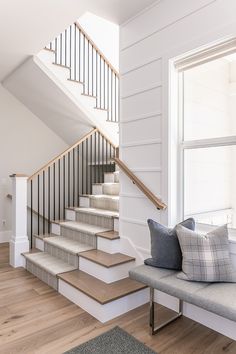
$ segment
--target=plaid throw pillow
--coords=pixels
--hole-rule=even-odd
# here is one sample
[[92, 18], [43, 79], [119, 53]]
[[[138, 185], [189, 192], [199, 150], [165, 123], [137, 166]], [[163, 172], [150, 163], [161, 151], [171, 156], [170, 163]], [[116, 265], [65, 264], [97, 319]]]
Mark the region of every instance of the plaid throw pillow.
[[182, 271], [184, 272], [178, 274], [178, 278], [186, 280], [208, 282], [236, 282], [236, 277], [231, 260], [230, 255], [229, 246], [227, 225], [222, 226], [209, 233], [202, 235], [178, 225], [176, 229], [183, 257], [182, 266]]

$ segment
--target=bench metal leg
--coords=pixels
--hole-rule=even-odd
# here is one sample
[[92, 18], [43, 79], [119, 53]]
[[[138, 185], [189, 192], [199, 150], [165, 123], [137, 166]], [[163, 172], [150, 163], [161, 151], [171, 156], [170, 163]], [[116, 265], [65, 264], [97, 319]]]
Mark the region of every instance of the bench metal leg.
[[178, 313], [174, 316], [172, 317], [168, 320], [156, 327], [155, 326], [155, 313], [154, 309], [155, 305], [154, 300], [154, 288], [150, 288], [150, 313], [149, 324], [150, 322], [151, 335], [153, 335], [157, 333], [160, 330], [177, 319], [182, 316], [183, 310], [183, 301], [181, 300], [179, 300], [179, 306]]

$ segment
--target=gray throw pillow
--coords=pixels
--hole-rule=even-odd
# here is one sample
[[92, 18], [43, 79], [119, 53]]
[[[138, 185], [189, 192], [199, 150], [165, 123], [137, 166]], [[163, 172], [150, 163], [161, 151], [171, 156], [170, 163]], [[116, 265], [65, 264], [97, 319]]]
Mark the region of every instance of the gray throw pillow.
[[186, 280], [208, 282], [236, 282], [236, 278], [231, 259], [229, 246], [227, 225], [222, 226], [204, 235], [198, 233], [187, 229], [178, 224], [176, 230], [183, 256], [182, 271], [179, 275], [178, 273], [178, 278]]
[[[171, 229], [152, 220], [150, 219], [147, 220], [150, 231], [151, 241], [151, 254], [152, 258], [147, 259], [143, 262], [147, 265], [156, 267], [163, 268], [178, 270], [182, 270], [182, 255], [179, 243], [176, 232], [176, 227]], [[191, 230], [195, 230], [195, 222], [193, 218], [190, 218], [178, 224]]]

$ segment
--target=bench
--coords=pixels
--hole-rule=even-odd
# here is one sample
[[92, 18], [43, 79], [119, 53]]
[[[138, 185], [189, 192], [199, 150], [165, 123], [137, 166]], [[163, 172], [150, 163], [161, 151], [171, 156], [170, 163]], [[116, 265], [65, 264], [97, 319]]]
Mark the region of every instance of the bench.
[[[236, 283], [215, 283], [191, 282], [179, 279], [176, 276], [178, 272], [172, 270], [157, 268], [145, 265], [141, 265], [129, 271], [130, 277], [150, 287], [150, 321], [151, 333], [154, 334], [158, 332], [163, 327], [172, 322], [181, 316], [183, 312], [183, 302], [189, 303], [204, 309], [215, 314], [236, 322]], [[154, 289], [155, 289], [179, 299], [179, 310], [177, 314], [169, 320], [157, 327], [154, 324], [155, 320], [154, 315]]]

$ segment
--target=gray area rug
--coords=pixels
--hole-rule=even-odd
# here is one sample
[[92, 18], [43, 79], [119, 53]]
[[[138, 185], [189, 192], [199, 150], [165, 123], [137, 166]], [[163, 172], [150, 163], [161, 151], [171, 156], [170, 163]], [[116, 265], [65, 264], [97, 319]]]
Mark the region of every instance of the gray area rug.
[[137, 340], [119, 327], [116, 327], [83, 344], [68, 351], [63, 354], [89, 354], [93, 353], [98, 354], [158, 354], [150, 349], [142, 343]]

